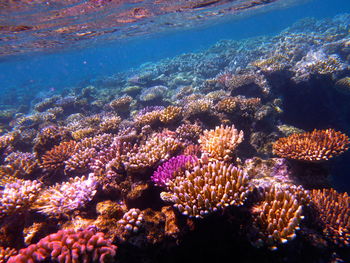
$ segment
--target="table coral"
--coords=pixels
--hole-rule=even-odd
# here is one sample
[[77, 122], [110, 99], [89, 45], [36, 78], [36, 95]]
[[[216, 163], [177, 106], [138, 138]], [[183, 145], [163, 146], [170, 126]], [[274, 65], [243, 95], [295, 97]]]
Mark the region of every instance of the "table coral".
[[226, 161], [231, 159], [234, 152], [237, 147], [243, 140], [243, 131], [239, 131], [235, 129], [234, 125], [230, 126], [225, 126], [221, 125], [220, 128], [218, 125], [215, 129], [209, 130], [205, 130], [198, 140], [201, 146], [202, 151], [208, 154], [211, 159], [222, 160]]
[[313, 162], [318, 161], [327, 160], [335, 156], [339, 155], [348, 150], [350, 142], [348, 136], [340, 132], [336, 131], [332, 129], [320, 130], [315, 130], [311, 132], [307, 132], [303, 133], [293, 134], [287, 137], [281, 138], [274, 143], [273, 148], [273, 153], [281, 157], [293, 159]]
[[311, 191], [311, 198], [313, 203], [316, 207], [317, 212], [318, 211], [321, 222], [323, 225], [323, 230], [326, 236], [332, 240], [336, 244], [342, 246], [350, 246], [350, 198], [346, 192], [341, 194], [333, 189], [315, 189]]
[[7, 263], [43, 262], [49, 261], [56, 262], [76, 263], [83, 262], [87, 263], [89, 262], [104, 263], [115, 256], [117, 248], [116, 246], [112, 244], [110, 240], [104, 238], [104, 234], [100, 232], [96, 232], [93, 230], [86, 229], [77, 231], [71, 230], [61, 230], [56, 233], [47, 236], [43, 238], [37, 243], [20, 250], [18, 254], [19, 255], [11, 256]]
[[220, 161], [215, 161], [204, 165], [199, 164], [193, 168], [193, 171], [186, 171], [184, 176], [179, 176], [168, 182], [168, 187], [169, 191], [161, 193], [161, 198], [165, 201], [173, 202], [175, 207], [182, 213], [187, 216], [201, 218], [211, 213], [232, 205], [238, 206], [243, 204], [246, 199], [250, 189], [248, 185], [249, 179], [247, 175], [241, 170], [233, 166]]

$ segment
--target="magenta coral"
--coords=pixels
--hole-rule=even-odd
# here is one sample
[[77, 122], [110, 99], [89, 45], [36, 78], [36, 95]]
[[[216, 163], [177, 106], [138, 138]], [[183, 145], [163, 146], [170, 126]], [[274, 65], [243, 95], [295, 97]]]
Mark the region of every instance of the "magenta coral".
[[194, 166], [198, 161], [197, 157], [196, 156], [188, 155], [181, 155], [172, 158], [168, 161], [163, 164], [156, 170], [151, 178], [154, 183], [158, 186], [165, 187], [168, 181], [175, 177], [178, 174], [182, 172], [190, 166]]
[[117, 248], [116, 246], [112, 244], [110, 240], [104, 238], [104, 234], [90, 229], [74, 231], [74, 230], [69, 229], [67, 230], [61, 230], [56, 233], [49, 235], [42, 239], [37, 244], [33, 244], [19, 251], [18, 255], [11, 257], [8, 261], [8, 263], [43, 262], [48, 260], [51, 262], [80, 263], [97, 262], [103, 263], [108, 261], [106, 260], [115, 256]]

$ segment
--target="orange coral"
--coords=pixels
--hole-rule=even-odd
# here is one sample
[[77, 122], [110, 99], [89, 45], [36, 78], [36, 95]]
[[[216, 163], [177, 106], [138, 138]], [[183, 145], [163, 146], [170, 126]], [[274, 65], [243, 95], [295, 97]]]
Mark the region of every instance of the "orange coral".
[[231, 205], [240, 206], [245, 201], [250, 190], [248, 185], [249, 179], [247, 175], [241, 170], [224, 162], [216, 161], [201, 165], [197, 165], [192, 172], [186, 171], [185, 176], [178, 176], [168, 182], [168, 186], [169, 192], [161, 192], [161, 198], [165, 201], [173, 202], [175, 207], [182, 213], [191, 217], [196, 217], [200, 218]]
[[350, 142], [348, 136], [332, 129], [320, 130], [313, 130], [315, 131], [297, 134], [293, 134], [285, 138], [281, 138], [274, 143], [273, 148], [273, 153], [281, 157], [285, 158], [289, 158], [298, 160], [309, 161], [318, 161], [327, 160], [335, 156], [339, 155], [347, 150]]
[[42, 156], [42, 160], [41, 167], [45, 169], [50, 171], [58, 169], [63, 168], [65, 163], [64, 162], [70, 158], [76, 151], [76, 142], [72, 140], [72, 141], [67, 142], [63, 142], [56, 146], [52, 149], [48, 151]]
[[324, 233], [336, 244], [342, 246], [350, 246], [350, 197], [346, 192], [342, 194], [338, 193], [333, 189], [323, 189], [321, 190], [311, 190], [311, 197], [312, 201], [315, 205], [319, 214], [321, 221], [324, 225]]
[[234, 125], [230, 126], [225, 126], [221, 125], [220, 128], [218, 125], [215, 129], [209, 130], [205, 130], [199, 140], [200, 145], [203, 152], [208, 154], [210, 158], [218, 160], [224, 160], [226, 161], [231, 159], [233, 153], [236, 148], [243, 140], [243, 131], [239, 131], [235, 129]]
[[164, 109], [161, 113], [159, 117], [159, 119], [161, 122], [166, 124], [174, 122], [182, 118], [182, 108], [177, 106], [168, 106], [168, 107]]
[[271, 187], [265, 194], [264, 199], [261, 203], [253, 208], [254, 222], [254, 226], [258, 229], [260, 237], [255, 243], [256, 246], [266, 245], [272, 249], [276, 249], [279, 243], [284, 243], [295, 238], [295, 231], [299, 229], [299, 224], [303, 217], [302, 214], [302, 207], [295, 196], [285, 188]]

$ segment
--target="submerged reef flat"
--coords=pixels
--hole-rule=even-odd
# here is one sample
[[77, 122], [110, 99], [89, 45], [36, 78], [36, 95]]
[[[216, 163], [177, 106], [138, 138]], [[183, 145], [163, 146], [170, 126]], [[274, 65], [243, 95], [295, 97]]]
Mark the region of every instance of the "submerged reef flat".
[[350, 15], [344, 14], [327, 20], [303, 19], [278, 35], [237, 41], [223, 40], [206, 50], [142, 65], [138, 69], [90, 80], [89, 85], [79, 86], [49, 95], [15, 101], [3, 98], [8, 108], [1, 111], [0, 162], [0, 263], [7, 262], [217, 262], [229, 259], [239, 262], [293, 262], [346, 262], [350, 260], [350, 198], [346, 190], [337, 189], [335, 182], [340, 181], [345, 170], [333, 168], [349, 157], [350, 112], [349, 101], [350, 87]]

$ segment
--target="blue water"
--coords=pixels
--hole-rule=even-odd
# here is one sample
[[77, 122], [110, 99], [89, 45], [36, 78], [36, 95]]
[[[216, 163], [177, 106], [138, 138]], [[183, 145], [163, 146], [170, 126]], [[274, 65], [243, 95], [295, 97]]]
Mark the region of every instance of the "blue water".
[[350, 2], [346, 0], [315, 0], [308, 3], [282, 10], [278, 10], [267, 13], [255, 15], [248, 18], [185, 31], [166, 33], [130, 40], [125, 40], [106, 45], [100, 45], [80, 50], [64, 51], [51, 54], [33, 54], [10, 58], [0, 62], [0, 85], [3, 90], [11, 90], [28, 91], [32, 89], [46, 91], [74, 86], [97, 77], [108, 75], [134, 67], [146, 62], [154, 62], [167, 57], [172, 57], [187, 52], [194, 52], [209, 47], [219, 40], [224, 39], [239, 39], [262, 35], [272, 35], [284, 29], [300, 19], [306, 17], [324, 18], [333, 16], [340, 13], [350, 12]]

